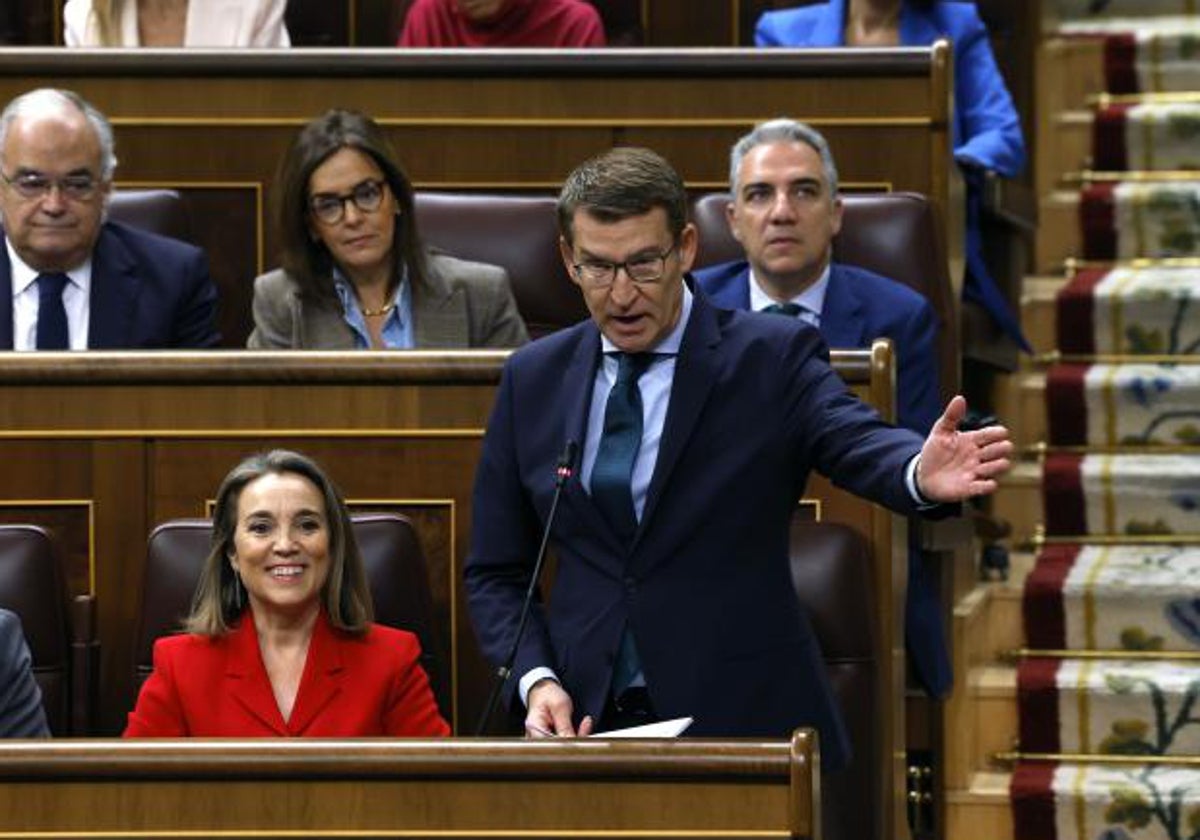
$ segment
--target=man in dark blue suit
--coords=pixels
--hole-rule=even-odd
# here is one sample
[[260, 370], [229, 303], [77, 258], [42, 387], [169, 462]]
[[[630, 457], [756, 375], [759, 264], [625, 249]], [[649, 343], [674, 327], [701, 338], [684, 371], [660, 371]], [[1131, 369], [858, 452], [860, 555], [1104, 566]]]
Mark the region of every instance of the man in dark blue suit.
[[115, 164], [112, 130], [104, 116], [82, 98], [68, 91], [39, 89], [15, 98], [0, 115], [0, 212], [6, 246], [0, 252], [0, 349], [129, 349], [214, 347], [220, 339], [214, 324], [217, 296], [203, 252], [194, 246], [104, 220]]
[[783, 737], [800, 724], [818, 728], [826, 767], [841, 767], [849, 757], [847, 740], [811, 628], [791, 588], [788, 560], [788, 525], [812, 467], [840, 485], [906, 513], [992, 491], [1012, 449], [1005, 429], [957, 432], [966, 402], [955, 397], [928, 438], [890, 426], [850, 394], [830, 366], [820, 333], [797, 320], [715, 309], [687, 275], [698, 247], [682, 181], [667, 162], [649, 150], [620, 148], [588, 161], [569, 176], [558, 201], [562, 256], [593, 317], [515, 352], [505, 367], [475, 480], [472, 541], [464, 575], [469, 608], [485, 654], [499, 663], [513, 641], [538, 542], [554, 493], [556, 459], [569, 441], [580, 446], [578, 470], [566, 483], [550, 537], [559, 561], [548, 607], [537, 601], [516, 656], [511, 698], [526, 702], [526, 732], [567, 735], [639, 720], [693, 716], [695, 735]]
[[[825, 138], [808, 125], [784, 118], [760, 124], [734, 144], [730, 156], [731, 201], [727, 211], [731, 232], [744, 248], [747, 258], [695, 271], [696, 283], [716, 305], [728, 308], [793, 313], [819, 328], [828, 346], [843, 348], [867, 347], [875, 338], [891, 338], [897, 353], [897, 423], [925, 435], [940, 413], [936, 317], [929, 302], [920, 294], [898, 282], [865, 270], [832, 261], [832, 242], [843, 222], [836, 166]], [[930, 574], [915, 549], [910, 556], [905, 640], [918, 678], [931, 696], [943, 696], [951, 688], [952, 676], [942, 612]]]

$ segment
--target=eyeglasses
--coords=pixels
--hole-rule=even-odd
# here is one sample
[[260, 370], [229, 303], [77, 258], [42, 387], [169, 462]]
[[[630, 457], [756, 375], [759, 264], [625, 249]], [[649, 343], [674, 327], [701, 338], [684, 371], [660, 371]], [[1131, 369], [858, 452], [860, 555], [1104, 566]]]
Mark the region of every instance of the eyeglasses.
[[615, 282], [618, 272], [623, 269], [635, 285], [651, 285], [661, 280], [664, 275], [666, 260], [678, 246], [674, 244], [660, 254], [642, 254], [620, 263], [592, 260], [588, 260], [573, 264], [574, 271], [580, 282], [595, 290], [609, 287]]
[[386, 182], [381, 180], [367, 180], [358, 184], [347, 194], [319, 193], [312, 196], [309, 201], [310, 210], [317, 219], [326, 224], [336, 224], [344, 218], [346, 201], [352, 202], [359, 211], [366, 213], [378, 210], [382, 203]]
[[68, 199], [76, 201], [87, 201], [94, 196], [99, 186], [99, 182], [93, 175], [86, 173], [68, 175], [62, 178], [55, 179], [37, 171], [23, 171], [12, 177], [0, 171], [0, 177], [23, 198], [29, 200], [37, 200], [49, 195], [53, 189], [57, 188], [60, 194]]

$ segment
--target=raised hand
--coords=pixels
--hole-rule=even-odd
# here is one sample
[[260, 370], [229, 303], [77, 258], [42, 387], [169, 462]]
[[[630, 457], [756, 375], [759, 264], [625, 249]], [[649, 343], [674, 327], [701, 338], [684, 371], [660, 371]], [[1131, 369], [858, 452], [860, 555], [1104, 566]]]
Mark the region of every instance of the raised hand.
[[994, 492], [997, 487], [996, 478], [1010, 467], [1009, 457], [1013, 448], [1007, 428], [998, 425], [967, 432], [959, 431], [957, 427], [967, 412], [966, 400], [960, 395], [950, 401], [943, 414], [934, 425], [922, 448], [916, 475], [917, 485], [921, 494], [930, 501], [950, 503]]

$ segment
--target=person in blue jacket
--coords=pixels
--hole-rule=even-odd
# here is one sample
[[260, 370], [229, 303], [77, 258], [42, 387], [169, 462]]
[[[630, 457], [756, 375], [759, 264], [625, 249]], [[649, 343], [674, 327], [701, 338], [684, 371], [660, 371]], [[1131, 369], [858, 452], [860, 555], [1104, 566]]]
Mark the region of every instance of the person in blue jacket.
[[978, 215], [983, 172], [992, 171], [1009, 179], [1019, 174], [1025, 163], [1025, 148], [1018, 115], [994, 59], [985, 28], [973, 3], [911, 0], [835, 0], [823, 4], [764, 13], [756, 24], [755, 45], [768, 47], [925, 46], [944, 36], [952, 42], [954, 50], [955, 108], [953, 128], [954, 157], [964, 172], [968, 190], [965, 297], [982, 305], [1002, 329], [1028, 350], [1016, 318], [983, 264]]

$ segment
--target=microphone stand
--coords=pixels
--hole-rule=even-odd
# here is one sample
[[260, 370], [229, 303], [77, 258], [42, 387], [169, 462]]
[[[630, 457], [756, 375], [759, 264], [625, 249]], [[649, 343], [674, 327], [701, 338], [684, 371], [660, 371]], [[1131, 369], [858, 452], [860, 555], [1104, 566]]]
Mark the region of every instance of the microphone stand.
[[555, 469], [555, 488], [530, 580], [523, 602], [516, 632], [509, 651], [495, 673], [490, 693], [476, 728], [476, 736], [482, 735], [489, 724], [502, 689], [509, 679], [532, 607], [532, 602], [540, 577], [556, 512], [565, 483], [574, 473], [574, 462], [578, 444], [572, 440], [567, 442], [557, 462]]

